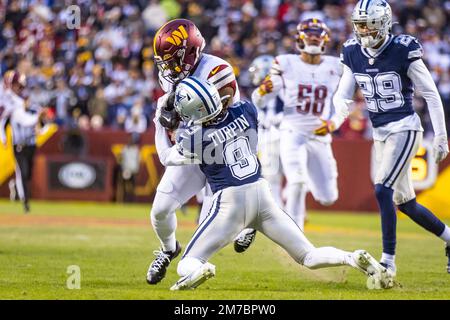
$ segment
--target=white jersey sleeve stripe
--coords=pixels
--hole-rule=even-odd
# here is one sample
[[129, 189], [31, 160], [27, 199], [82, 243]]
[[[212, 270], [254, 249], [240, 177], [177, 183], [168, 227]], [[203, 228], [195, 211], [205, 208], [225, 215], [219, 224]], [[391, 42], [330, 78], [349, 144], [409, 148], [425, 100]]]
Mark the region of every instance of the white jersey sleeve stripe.
[[223, 87], [232, 82], [235, 81], [235, 78], [233, 74], [232, 74], [217, 80], [219, 81], [213, 82], [213, 83], [218, 90], [219, 90]]
[[220, 81], [225, 77], [229, 77], [230, 76], [234, 77], [232, 70], [230, 70], [224, 69], [208, 79], [208, 81], [214, 84], [219, 82]]

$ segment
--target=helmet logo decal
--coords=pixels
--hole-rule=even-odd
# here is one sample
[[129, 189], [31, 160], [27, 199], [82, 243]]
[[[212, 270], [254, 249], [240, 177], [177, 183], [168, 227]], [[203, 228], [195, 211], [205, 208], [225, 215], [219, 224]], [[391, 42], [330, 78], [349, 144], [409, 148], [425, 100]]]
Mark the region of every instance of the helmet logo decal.
[[188, 34], [185, 29], [184, 26], [180, 25], [177, 29], [172, 32], [171, 36], [166, 39], [166, 41], [174, 45], [179, 45], [183, 42], [182, 41], [187, 39], [188, 38]]

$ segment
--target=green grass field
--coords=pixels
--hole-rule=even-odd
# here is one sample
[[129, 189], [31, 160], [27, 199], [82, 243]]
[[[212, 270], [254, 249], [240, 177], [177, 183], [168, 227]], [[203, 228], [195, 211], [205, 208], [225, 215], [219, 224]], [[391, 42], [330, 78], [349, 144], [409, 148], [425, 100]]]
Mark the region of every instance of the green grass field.
[[[259, 233], [253, 246], [244, 254], [235, 254], [231, 244], [210, 259], [216, 266], [216, 276], [194, 291], [184, 292], [172, 292], [168, 289], [178, 278], [176, 271], [177, 258], [169, 269], [166, 278], [156, 286], [146, 285], [145, 277], [148, 266], [153, 259], [152, 251], [159, 246], [148, 220], [149, 206], [62, 202], [32, 202], [32, 212], [28, 215], [23, 214], [20, 204], [0, 200], [0, 299], [228, 299], [450, 299], [450, 274], [445, 273], [446, 259], [442, 241], [422, 230], [406, 218], [399, 218], [397, 262], [399, 287], [383, 291], [368, 291], [365, 286], [365, 277], [356, 270], [342, 267], [312, 271], [298, 265], [280, 248]], [[372, 214], [335, 214], [311, 212], [305, 233], [316, 246], [332, 245], [347, 250], [366, 249], [379, 259], [381, 251], [379, 218]], [[196, 209], [192, 208], [187, 216], [178, 213], [179, 226], [177, 235], [182, 245], [186, 245], [195, 229], [194, 220]], [[71, 265], [79, 265], [81, 272], [81, 290], [70, 290], [66, 287], [67, 269]]]

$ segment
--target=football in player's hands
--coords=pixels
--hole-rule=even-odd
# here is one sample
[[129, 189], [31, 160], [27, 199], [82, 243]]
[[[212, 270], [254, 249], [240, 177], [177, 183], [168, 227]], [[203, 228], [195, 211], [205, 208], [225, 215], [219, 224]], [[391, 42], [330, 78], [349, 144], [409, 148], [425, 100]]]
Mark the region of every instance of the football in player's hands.
[[436, 164], [437, 163], [438, 163], [445, 159], [449, 153], [448, 138], [445, 136], [436, 136], [435, 138], [434, 136], [433, 147], [433, 151]]

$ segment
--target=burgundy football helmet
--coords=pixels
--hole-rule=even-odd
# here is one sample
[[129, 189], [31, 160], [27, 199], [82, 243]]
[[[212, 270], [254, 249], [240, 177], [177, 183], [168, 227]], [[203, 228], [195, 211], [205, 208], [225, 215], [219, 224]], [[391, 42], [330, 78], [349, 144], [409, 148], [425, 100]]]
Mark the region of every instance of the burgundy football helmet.
[[161, 27], [156, 33], [154, 39], [154, 58], [157, 66], [163, 78], [172, 83], [176, 83], [187, 77], [199, 61], [205, 46], [205, 41], [200, 32], [193, 22], [185, 19], [176, 19], [170, 21]]
[[26, 84], [26, 76], [14, 70], [9, 70], [4, 73], [3, 80], [5, 89], [10, 89], [16, 93], [17, 94], [21, 93], [21, 91], [25, 88]]
[[298, 24], [297, 29], [298, 35], [296, 44], [299, 51], [314, 55], [321, 54], [325, 53], [325, 48], [330, 36], [330, 31], [324, 22], [318, 19], [312, 18], [303, 21]]

